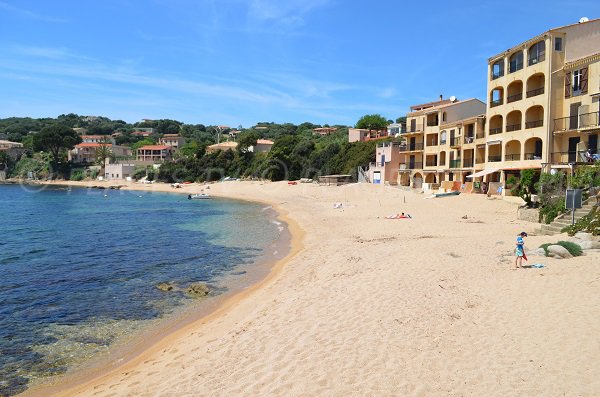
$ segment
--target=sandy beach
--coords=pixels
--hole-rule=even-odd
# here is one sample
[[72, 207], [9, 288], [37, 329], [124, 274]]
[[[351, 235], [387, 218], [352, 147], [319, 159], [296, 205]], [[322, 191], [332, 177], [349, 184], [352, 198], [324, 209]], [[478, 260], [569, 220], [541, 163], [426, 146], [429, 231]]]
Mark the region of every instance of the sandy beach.
[[[293, 239], [290, 255], [274, 267], [270, 275], [258, 285], [232, 298], [213, 314], [164, 337], [121, 366], [88, 378], [66, 377], [57, 384], [31, 389], [25, 395], [96, 396], [448, 396], [485, 395], [492, 396], [592, 396], [600, 394], [600, 253], [564, 260], [529, 255], [529, 263], [543, 263], [546, 267], [510, 270], [516, 236], [520, 231], [534, 232], [539, 225], [516, 220], [517, 204], [480, 195], [464, 195], [428, 200], [424, 195], [384, 186], [357, 184], [338, 187], [286, 183], [228, 182], [210, 185], [210, 195], [269, 203], [287, 219]], [[563, 240], [569, 236], [534, 236], [526, 237], [526, 252], [531, 252], [542, 243]], [[168, 185], [129, 184], [129, 188], [152, 191], [176, 191]], [[180, 193], [196, 193], [207, 187], [195, 184], [176, 190]], [[388, 214], [409, 213], [413, 219], [384, 219]]]

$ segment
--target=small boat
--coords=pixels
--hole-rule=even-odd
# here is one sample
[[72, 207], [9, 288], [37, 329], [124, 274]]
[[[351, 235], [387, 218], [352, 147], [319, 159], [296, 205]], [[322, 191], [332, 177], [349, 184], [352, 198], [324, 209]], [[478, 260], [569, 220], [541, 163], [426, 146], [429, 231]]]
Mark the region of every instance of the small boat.
[[453, 196], [459, 195], [462, 192], [458, 191], [452, 191], [450, 192], [440, 193], [436, 193], [432, 196], [436, 198], [440, 197]]
[[188, 196], [188, 200], [199, 199], [211, 199], [213, 198], [209, 195], [205, 193], [201, 193], [199, 194], [189, 194]]

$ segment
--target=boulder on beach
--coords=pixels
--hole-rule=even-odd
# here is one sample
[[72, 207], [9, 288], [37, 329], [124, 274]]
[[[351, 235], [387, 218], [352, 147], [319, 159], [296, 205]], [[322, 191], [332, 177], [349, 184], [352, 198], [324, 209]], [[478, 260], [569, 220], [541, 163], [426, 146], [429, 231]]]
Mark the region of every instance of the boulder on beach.
[[193, 283], [188, 287], [187, 292], [189, 294], [195, 297], [203, 297], [209, 294], [210, 290], [208, 286], [204, 283]]
[[163, 282], [156, 285], [156, 289], [157, 288], [162, 291], [167, 292], [167, 291], [171, 291], [175, 288], [174, 287], [172, 284]]
[[562, 246], [558, 245], [551, 245], [547, 247], [548, 252], [548, 256], [551, 257], [558, 259], [568, 259], [573, 257], [569, 252], [567, 249]]

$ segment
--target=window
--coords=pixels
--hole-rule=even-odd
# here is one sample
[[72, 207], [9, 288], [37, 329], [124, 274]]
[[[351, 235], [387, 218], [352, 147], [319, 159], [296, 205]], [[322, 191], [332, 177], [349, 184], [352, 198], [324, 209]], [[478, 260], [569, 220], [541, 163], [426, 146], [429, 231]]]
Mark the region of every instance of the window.
[[523, 67], [523, 53], [524, 52], [520, 51], [510, 56], [509, 62], [509, 73], [512, 73], [522, 69]]
[[503, 76], [504, 74], [504, 60], [499, 60], [492, 65], [492, 80]]
[[556, 37], [554, 42], [555, 44], [554, 48], [556, 52], [557, 51], [562, 51], [562, 38], [560, 37]]
[[545, 60], [545, 43], [544, 41], [540, 41], [533, 45], [529, 48], [529, 56], [528, 58], [529, 62], [528, 61], [529, 66], [534, 65]]
[[581, 71], [576, 69], [573, 73], [572, 84], [572, 89], [573, 95], [577, 95], [581, 89]]
[[441, 132], [440, 140], [440, 144], [442, 145], [446, 144], [446, 137], [447, 135], [445, 130]]

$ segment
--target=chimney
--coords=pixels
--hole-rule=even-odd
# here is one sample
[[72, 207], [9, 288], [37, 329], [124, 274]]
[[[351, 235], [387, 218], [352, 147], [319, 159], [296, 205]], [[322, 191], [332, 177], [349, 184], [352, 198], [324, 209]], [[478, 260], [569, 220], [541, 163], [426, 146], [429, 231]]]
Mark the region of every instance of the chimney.
[[441, 93], [439, 97], [440, 99], [441, 102], [443, 100], [443, 96]]

